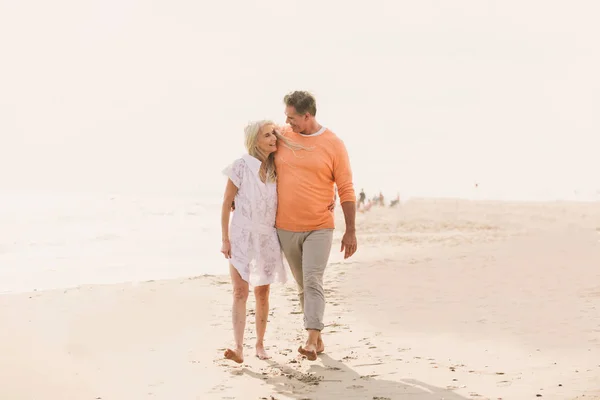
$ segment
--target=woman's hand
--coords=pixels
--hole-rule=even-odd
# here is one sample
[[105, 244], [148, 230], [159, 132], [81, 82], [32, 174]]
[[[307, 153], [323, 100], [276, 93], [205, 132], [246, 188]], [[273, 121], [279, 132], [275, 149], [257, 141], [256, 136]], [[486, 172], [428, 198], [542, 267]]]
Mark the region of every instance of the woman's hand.
[[328, 206], [328, 210], [331, 212], [333, 212], [335, 208], [335, 200]]
[[229, 241], [230, 240], [223, 240], [222, 244], [221, 253], [224, 254], [224, 255], [226, 259], [230, 259], [231, 257], [231, 245]]

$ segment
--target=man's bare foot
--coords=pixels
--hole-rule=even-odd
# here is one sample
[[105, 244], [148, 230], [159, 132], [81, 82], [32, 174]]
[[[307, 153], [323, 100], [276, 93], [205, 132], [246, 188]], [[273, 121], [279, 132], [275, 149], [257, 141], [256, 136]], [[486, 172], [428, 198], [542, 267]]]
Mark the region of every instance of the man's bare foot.
[[309, 360], [314, 362], [317, 358], [317, 354], [316, 346], [314, 345], [308, 344], [303, 347], [303, 346], [298, 347], [298, 352], [303, 355]]
[[261, 360], [266, 360], [271, 358], [265, 350], [263, 346], [261, 345], [257, 345], [256, 348], [256, 356]]
[[232, 350], [230, 349], [226, 349], [224, 353], [224, 357], [227, 359], [231, 360], [239, 364], [243, 363], [243, 349]]
[[325, 349], [324, 342], [319, 338], [316, 349], [317, 354], [319, 354], [323, 353]]

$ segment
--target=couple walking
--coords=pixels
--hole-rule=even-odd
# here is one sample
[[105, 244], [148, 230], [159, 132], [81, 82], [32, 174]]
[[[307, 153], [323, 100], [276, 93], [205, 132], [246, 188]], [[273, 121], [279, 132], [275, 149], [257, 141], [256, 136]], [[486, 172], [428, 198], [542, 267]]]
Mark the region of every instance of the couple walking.
[[[316, 121], [316, 101], [312, 95], [303, 91], [296, 91], [284, 96], [286, 122], [289, 126], [280, 128], [270, 121], [251, 122], [245, 129], [245, 144], [248, 154], [233, 162], [224, 172], [228, 177], [222, 209], [222, 252], [229, 261], [233, 290], [233, 308], [232, 313], [235, 348], [226, 350], [224, 356], [238, 363], [243, 363], [243, 343], [249, 287], [253, 286], [256, 299], [256, 328], [257, 332], [256, 355], [263, 360], [269, 358], [263, 343], [269, 311], [269, 284], [285, 282], [287, 278], [282, 256], [283, 252], [298, 286], [300, 302], [304, 315], [304, 326], [308, 334], [307, 342], [297, 350], [310, 360], [316, 360], [318, 354], [325, 350], [321, 335], [325, 303], [323, 276], [330, 252], [334, 227], [333, 204], [335, 183], [346, 222], [346, 230], [341, 243], [345, 258], [352, 256], [357, 248], [355, 229], [356, 202], [349, 159], [344, 143], [332, 132]], [[235, 204], [231, 224], [229, 220], [232, 204]]]

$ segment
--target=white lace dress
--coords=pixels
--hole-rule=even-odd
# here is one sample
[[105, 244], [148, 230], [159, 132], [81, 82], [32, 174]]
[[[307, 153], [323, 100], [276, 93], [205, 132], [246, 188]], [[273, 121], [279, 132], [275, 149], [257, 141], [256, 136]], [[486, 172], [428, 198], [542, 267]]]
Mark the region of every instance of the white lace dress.
[[277, 208], [277, 190], [276, 183], [263, 183], [259, 177], [260, 161], [249, 155], [245, 155], [229, 166], [223, 171], [232, 181], [238, 189], [235, 199], [235, 207], [230, 228], [231, 256], [230, 261], [242, 278], [252, 286], [259, 286], [275, 283], [284, 283], [287, 279], [287, 272], [284, 266], [282, 254], [275, 227], [275, 220]]

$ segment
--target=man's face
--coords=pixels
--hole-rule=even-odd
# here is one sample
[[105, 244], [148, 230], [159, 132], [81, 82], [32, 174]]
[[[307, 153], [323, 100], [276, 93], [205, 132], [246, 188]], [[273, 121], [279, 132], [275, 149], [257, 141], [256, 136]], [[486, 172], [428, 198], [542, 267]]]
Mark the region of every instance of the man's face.
[[286, 116], [286, 123], [290, 125], [293, 131], [297, 133], [301, 133], [305, 131], [307, 127], [309, 120], [309, 114], [307, 113], [303, 115], [297, 113], [295, 107], [291, 106], [286, 106], [285, 112]]

